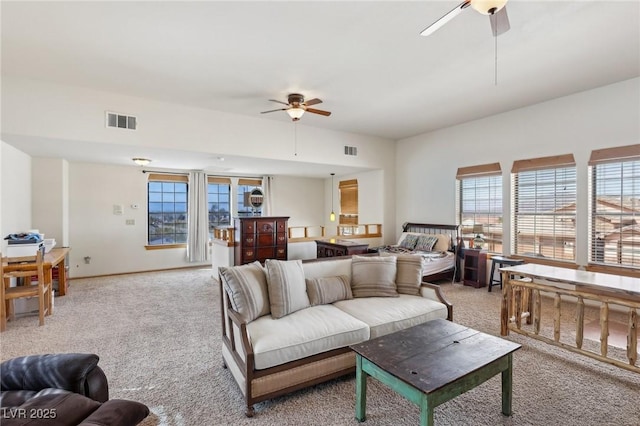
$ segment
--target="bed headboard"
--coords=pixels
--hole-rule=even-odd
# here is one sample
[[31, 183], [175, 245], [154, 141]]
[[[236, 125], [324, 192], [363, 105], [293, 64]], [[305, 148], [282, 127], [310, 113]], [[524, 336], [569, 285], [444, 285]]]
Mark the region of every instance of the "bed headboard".
[[402, 232], [414, 232], [428, 234], [442, 234], [450, 236], [450, 243], [451, 247], [457, 247], [460, 240], [460, 225], [438, 224], [416, 223], [407, 222], [402, 225]]

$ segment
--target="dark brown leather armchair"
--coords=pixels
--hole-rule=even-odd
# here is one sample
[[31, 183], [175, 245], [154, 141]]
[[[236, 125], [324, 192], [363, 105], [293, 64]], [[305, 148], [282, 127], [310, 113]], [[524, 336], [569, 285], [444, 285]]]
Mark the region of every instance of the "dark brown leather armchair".
[[99, 357], [94, 354], [69, 353], [36, 355], [14, 358], [0, 363], [0, 422], [3, 426], [26, 425], [54, 425], [58, 426], [75, 425], [131, 426], [140, 423], [149, 413], [148, 407], [138, 402], [116, 399], [109, 400], [108, 383], [104, 372], [98, 365]]

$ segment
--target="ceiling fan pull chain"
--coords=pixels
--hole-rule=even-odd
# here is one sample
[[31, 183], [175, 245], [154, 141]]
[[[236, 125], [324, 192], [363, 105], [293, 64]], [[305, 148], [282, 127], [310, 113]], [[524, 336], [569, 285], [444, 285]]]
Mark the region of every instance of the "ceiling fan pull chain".
[[494, 74], [494, 85], [497, 86], [498, 80], [498, 56], [497, 49], [498, 51], [497, 33], [494, 37], [495, 43], [494, 41], [495, 49], [494, 48], [495, 53]]
[[297, 121], [294, 121], [294, 156], [297, 156]]

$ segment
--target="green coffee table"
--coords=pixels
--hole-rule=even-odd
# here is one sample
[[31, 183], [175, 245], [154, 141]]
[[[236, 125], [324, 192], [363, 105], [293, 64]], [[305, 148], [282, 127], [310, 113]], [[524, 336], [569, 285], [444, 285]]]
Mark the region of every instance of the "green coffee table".
[[420, 425], [433, 425], [433, 415], [435, 407], [475, 387], [499, 373], [502, 375], [502, 413], [508, 417], [512, 413], [512, 355], [521, 345], [493, 336], [441, 319], [437, 319], [414, 327], [351, 346], [356, 353], [356, 419], [361, 422], [365, 420], [367, 376], [372, 376], [421, 408]]

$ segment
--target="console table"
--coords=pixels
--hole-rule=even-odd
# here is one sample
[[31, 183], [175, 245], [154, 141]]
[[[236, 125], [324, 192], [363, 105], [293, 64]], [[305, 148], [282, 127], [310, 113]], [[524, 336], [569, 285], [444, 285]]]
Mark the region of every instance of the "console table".
[[329, 240], [316, 240], [317, 248], [317, 257], [320, 258], [340, 256], [347, 256], [367, 253], [368, 249], [368, 243], [359, 243], [348, 240], [331, 239]]
[[[640, 374], [640, 367], [636, 365], [637, 358], [638, 312], [640, 308], [640, 280], [630, 277], [535, 264], [523, 264], [499, 269], [502, 274], [503, 288], [501, 308], [501, 335], [506, 336], [511, 331], [635, 372]], [[627, 336], [627, 362], [608, 357], [609, 315], [610, 304], [626, 310], [628, 319]], [[590, 351], [583, 348], [585, 299], [600, 305], [600, 353]], [[561, 330], [561, 308], [563, 296], [576, 301], [576, 316], [575, 345], [560, 340]], [[545, 293], [553, 297], [553, 339], [540, 334], [541, 312], [541, 293]], [[526, 323], [532, 323], [532, 329], [522, 329], [522, 317], [527, 319]]]

